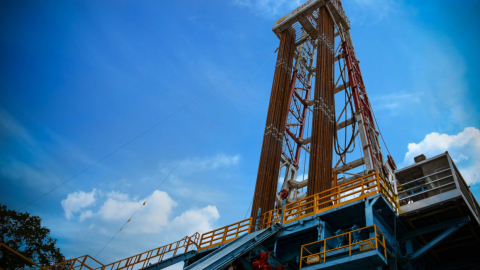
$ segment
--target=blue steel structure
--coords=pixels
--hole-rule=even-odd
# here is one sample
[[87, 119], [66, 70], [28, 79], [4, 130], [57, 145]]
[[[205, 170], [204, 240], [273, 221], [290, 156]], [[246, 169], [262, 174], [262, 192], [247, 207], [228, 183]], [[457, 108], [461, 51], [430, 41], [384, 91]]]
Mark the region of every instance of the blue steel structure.
[[[449, 170], [452, 182], [452, 188], [443, 192], [436, 192], [441, 185], [433, 185], [428, 181], [423, 181], [416, 194], [422, 195], [420, 199], [404, 204], [396, 211], [382, 193], [377, 194], [336, 207], [323, 212], [284, 224], [280, 221], [265, 229], [244, 234], [233, 241], [212, 248], [199, 251], [192, 251], [149, 266], [143, 269], [162, 269], [183, 260], [185, 269], [261, 269], [252, 267], [253, 262], [262, 253], [270, 253], [269, 259], [270, 269], [301, 269], [305, 270], [324, 269], [458, 269], [473, 269], [480, 266], [480, 227], [479, 218], [480, 208], [468, 189], [461, 188], [465, 183], [447, 152], [446, 153], [398, 171], [397, 176], [399, 195], [405, 188], [405, 183], [412, 185], [409, 179], [405, 180], [404, 173], [412, 174], [412, 170], [417, 170], [422, 167], [438, 170], [438, 166], [447, 164], [448, 168], [441, 166], [442, 171]], [[451, 191], [459, 196], [447, 198], [441, 195]], [[424, 191], [437, 193], [423, 196]], [[447, 179], [442, 176], [437, 179]]]

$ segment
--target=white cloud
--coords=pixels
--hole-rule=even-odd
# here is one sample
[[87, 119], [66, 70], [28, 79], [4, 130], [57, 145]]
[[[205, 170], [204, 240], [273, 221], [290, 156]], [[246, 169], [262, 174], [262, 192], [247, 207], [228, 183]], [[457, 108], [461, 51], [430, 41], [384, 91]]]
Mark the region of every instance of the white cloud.
[[408, 151], [405, 156], [404, 163], [405, 166], [413, 163], [413, 158], [421, 154], [425, 154], [428, 158], [442, 153], [448, 151], [454, 160], [466, 182], [470, 184], [475, 184], [480, 182], [480, 130], [473, 127], [468, 127], [456, 135], [440, 134], [436, 132], [428, 134], [420, 143], [408, 143]]
[[212, 223], [218, 220], [220, 216], [219, 212], [215, 206], [208, 205], [207, 207], [200, 209], [192, 209], [187, 211], [183, 213], [179, 216], [174, 218], [169, 226], [170, 230], [180, 231], [187, 232], [187, 235], [191, 235], [196, 232], [202, 233], [213, 230]]
[[[81, 222], [89, 219], [92, 223], [91, 227], [100, 227], [100, 231], [109, 232], [101, 229], [121, 224], [129, 219], [136, 212], [132, 219], [122, 231], [128, 234], [146, 234], [157, 233], [162, 231], [168, 229], [169, 234], [174, 234], [180, 237], [198, 232], [204, 232], [212, 229], [213, 223], [217, 221], [220, 216], [216, 206], [209, 205], [203, 208], [194, 208], [186, 211], [176, 217], [171, 218], [173, 209], [177, 204], [166, 192], [157, 190], [152, 193], [149, 198], [135, 198], [131, 199], [129, 195], [121, 192], [113, 191], [106, 193], [97, 192], [94, 190], [90, 193], [86, 193], [82, 191], [69, 194], [66, 199], [62, 201], [62, 206], [65, 211], [66, 218], [70, 220], [74, 213], [81, 211], [79, 218], [80, 223]], [[99, 193], [105, 199], [103, 203], [96, 212], [86, 207], [92, 206], [95, 201], [95, 193]], [[146, 202], [145, 206], [142, 205]]]
[[113, 191], [105, 194], [107, 198], [97, 213], [93, 214], [98, 216], [98, 221], [100, 220], [107, 223], [114, 222], [118, 225], [118, 222], [127, 221], [138, 209], [138, 211], [133, 218], [131, 224], [125, 227], [125, 232], [137, 234], [142, 233], [152, 233], [162, 231], [169, 223], [169, 217], [172, 213], [172, 209], [177, 205], [166, 192], [155, 190], [150, 197], [144, 207], [143, 204], [148, 198], [139, 199], [137, 198], [130, 199], [128, 195], [123, 193]]
[[401, 92], [397, 92], [392, 94], [373, 97], [372, 101], [376, 104], [373, 107], [375, 111], [389, 110], [392, 115], [396, 115], [403, 110], [407, 110], [412, 104], [418, 104], [421, 100], [422, 92], [412, 93]]
[[93, 212], [90, 210], [85, 211], [81, 212], [80, 216], [79, 217], [79, 221], [81, 222], [85, 220], [87, 218], [89, 218], [93, 216]]
[[[78, 212], [87, 207], [95, 203], [95, 196], [96, 190], [93, 188], [92, 192], [88, 193], [81, 191], [76, 192], [68, 194], [67, 198], [61, 201], [61, 205], [64, 210], [67, 220], [71, 219], [74, 213]], [[82, 220], [89, 214], [83, 214]]]

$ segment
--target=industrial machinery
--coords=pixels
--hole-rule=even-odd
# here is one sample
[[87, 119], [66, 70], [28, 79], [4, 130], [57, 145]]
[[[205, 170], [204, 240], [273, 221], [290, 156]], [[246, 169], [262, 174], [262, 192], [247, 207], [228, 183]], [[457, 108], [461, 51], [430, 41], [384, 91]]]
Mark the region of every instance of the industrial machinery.
[[170, 244], [105, 265], [87, 255], [50, 266], [45, 269], [162, 269], [183, 261], [185, 269], [240, 269], [257, 270], [304, 269], [469, 269], [480, 266], [480, 207], [447, 152], [427, 160], [425, 156], [414, 159], [416, 164], [398, 170], [392, 157], [383, 155], [379, 139], [380, 134], [366, 90], [350, 33], [350, 23], [339, 0], [310, 0], [274, 23], [273, 31], [280, 40], [251, 214], [249, 218], [201, 235], [197, 233]]

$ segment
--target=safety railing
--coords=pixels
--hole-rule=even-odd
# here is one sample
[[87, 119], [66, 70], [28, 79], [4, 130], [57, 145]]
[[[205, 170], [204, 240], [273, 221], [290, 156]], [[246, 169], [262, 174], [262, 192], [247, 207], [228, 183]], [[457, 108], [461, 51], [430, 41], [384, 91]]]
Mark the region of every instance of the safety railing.
[[101, 269], [105, 266], [104, 265], [92, 257], [88, 255], [85, 255], [80, 257], [72, 259], [52, 265], [43, 268], [46, 269], [64, 270], [79, 269], [91, 269], [89, 270]]
[[365, 227], [336, 235], [332, 237], [321, 240], [304, 245], [301, 246], [300, 268], [303, 266], [321, 263], [325, 263], [327, 259], [334, 260], [337, 258], [343, 258], [348, 255], [350, 256], [374, 249], [379, 250], [382, 255], [387, 259], [387, 253], [384, 234], [380, 231], [376, 225]]
[[112, 263], [104, 265], [88, 255], [83, 256], [53, 265], [44, 268], [49, 269], [69, 270], [73, 269], [108, 270], [112, 270], [133, 269], [135, 265], [140, 268], [147, 266], [153, 258], [155, 263], [165, 259], [166, 255], [168, 258], [176, 256], [179, 251], [182, 253], [187, 252], [190, 247], [196, 247], [200, 237], [200, 233], [196, 233], [189, 237], [187, 236], [176, 242], [153, 249]]
[[183, 253], [187, 252], [190, 246], [197, 247], [197, 242], [200, 237], [199, 233], [195, 233], [195, 234], [189, 237], [185, 237], [178, 241], [164, 246], [141, 253], [118, 261], [111, 263], [100, 268], [99, 270], [110, 270], [133, 269], [133, 266], [138, 265], [142, 268], [148, 265], [152, 259], [155, 259], [154, 263], [158, 262], [164, 259], [166, 255], [170, 258], [176, 256], [178, 252]]
[[436, 172], [413, 180], [397, 185], [397, 187], [400, 205], [405, 205], [437, 195], [452, 190], [456, 188], [454, 178], [452, 174], [452, 170], [448, 168]]
[[471, 191], [469, 187], [461, 175], [458, 171], [456, 167], [455, 168], [455, 172], [458, 183], [459, 188], [467, 202], [470, 206], [473, 213], [477, 218], [477, 220], [480, 216], [480, 207], [477, 201]]
[[382, 175], [377, 174], [377, 177], [381, 177], [379, 182], [380, 186], [380, 192], [397, 213], [399, 208], [398, 195], [395, 189], [388, 181], [384, 179]]
[[283, 216], [283, 225], [291, 222], [338, 207], [345, 204], [371, 196], [379, 193], [383, 195], [393, 208], [397, 212], [398, 206], [396, 194], [390, 184], [386, 181], [377, 173], [373, 173], [357, 179], [353, 181], [316, 194], [286, 205], [285, 208], [285, 213]]
[[198, 245], [198, 251], [202, 250], [217, 246], [234, 240], [240, 236], [240, 235], [249, 231], [252, 223], [252, 217], [241, 221], [218, 229], [205, 233], [201, 236], [200, 241]]
[[3, 248], [7, 250], [12, 253], [13, 253], [21, 258], [30, 264], [33, 265], [37, 266], [40, 269], [46, 269], [36, 263], [32, 261], [19, 252], [2, 243], [0, 243], [0, 249]]
[[0, 243], [0, 247], [4, 247], [41, 269], [70, 270], [75, 269], [79, 270], [83, 269], [96, 270], [119, 270], [126, 269], [130, 270], [136, 268], [143, 268], [151, 263], [154, 258], [154, 263], [176, 256], [178, 252], [185, 253], [194, 248], [198, 251], [220, 245], [234, 240], [243, 234], [249, 232], [252, 224], [252, 217], [201, 235], [196, 233], [189, 237], [187, 236], [176, 242], [153, 249], [124, 259], [105, 265], [88, 255], [86, 255], [45, 267], [40, 266], [4, 244]]
[[272, 225], [281, 221], [281, 209], [274, 209], [263, 214], [259, 219], [259, 223], [258, 228], [261, 229], [265, 229], [272, 226]]

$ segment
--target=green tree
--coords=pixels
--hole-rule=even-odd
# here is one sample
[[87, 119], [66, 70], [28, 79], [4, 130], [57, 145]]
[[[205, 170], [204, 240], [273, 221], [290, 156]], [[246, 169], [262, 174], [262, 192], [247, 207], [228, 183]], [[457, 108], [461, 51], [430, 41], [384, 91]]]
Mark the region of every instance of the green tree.
[[[64, 261], [65, 257], [61, 254], [60, 249], [55, 246], [57, 240], [50, 237], [50, 229], [41, 226], [41, 218], [37, 216], [32, 216], [28, 213], [20, 213], [13, 210], [8, 210], [6, 206], [0, 204], [0, 242], [19, 252], [31, 260], [43, 266], [45, 266]], [[12, 269], [27, 269], [33, 266], [22, 258], [3, 248], [0, 251], [0, 267], [7, 270]]]

